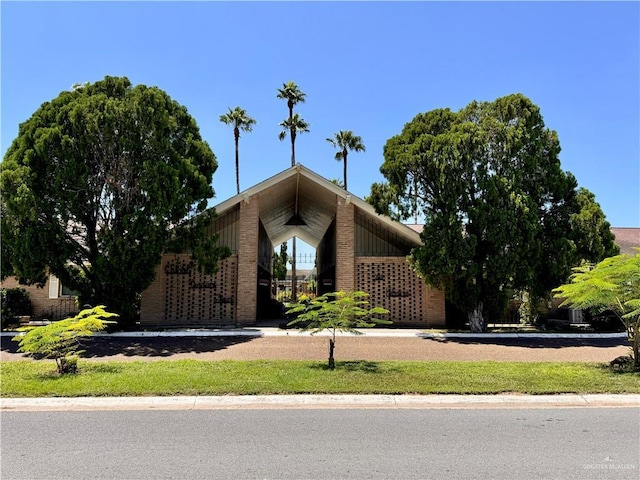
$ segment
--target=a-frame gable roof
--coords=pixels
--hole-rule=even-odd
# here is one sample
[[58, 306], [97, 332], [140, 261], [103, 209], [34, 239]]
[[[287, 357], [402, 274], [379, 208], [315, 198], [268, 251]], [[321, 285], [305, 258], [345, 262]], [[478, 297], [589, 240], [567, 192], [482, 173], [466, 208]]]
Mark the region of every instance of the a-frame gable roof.
[[[297, 164], [230, 198], [215, 206], [218, 215], [222, 215], [231, 209], [235, 208], [243, 201], [249, 201], [257, 195], [259, 199], [260, 218], [272, 243], [276, 245], [294, 236], [298, 237], [314, 247], [318, 245], [335, 216], [336, 206], [336, 197], [340, 197], [346, 202], [351, 202], [360, 212], [413, 244], [421, 244], [420, 235], [405, 225], [386, 216], [377, 214], [372, 206], [363, 200], [300, 164]], [[286, 224], [296, 212], [303, 219], [306, 225], [292, 226]]]

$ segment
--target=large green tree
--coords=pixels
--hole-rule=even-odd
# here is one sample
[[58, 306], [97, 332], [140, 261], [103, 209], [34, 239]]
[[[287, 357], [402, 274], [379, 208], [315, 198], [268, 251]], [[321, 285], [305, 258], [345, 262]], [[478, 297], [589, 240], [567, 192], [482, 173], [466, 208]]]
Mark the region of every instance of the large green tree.
[[[605, 217], [588, 193], [578, 193], [575, 177], [561, 169], [559, 158], [560, 146], [556, 132], [546, 128], [538, 107], [522, 94], [514, 94], [489, 102], [473, 102], [458, 112], [440, 108], [420, 115], [404, 126], [401, 134], [388, 140], [384, 148], [384, 161], [381, 171], [389, 183], [373, 185], [369, 201], [382, 213], [393, 213], [404, 219], [414, 209], [419, 209], [426, 219], [421, 235], [424, 244], [412, 251], [413, 266], [430, 284], [444, 289], [449, 299], [466, 313], [472, 330], [483, 331], [486, 327], [486, 318], [500, 316], [510, 291], [527, 290], [534, 299], [549, 296], [551, 289], [564, 281], [581, 258], [597, 257], [615, 248], [611, 237], [602, 234], [604, 223], [595, 231], [579, 218], [584, 206], [597, 210], [597, 216]], [[580, 241], [581, 234], [596, 237], [603, 248], [597, 253], [589, 243]]]
[[360, 136], [354, 135], [351, 130], [346, 131], [340, 130], [339, 132], [335, 133], [333, 137], [325, 139], [338, 150], [335, 155], [335, 160], [343, 162], [343, 175], [344, 189], [347, 190], [347, 159], [349, 151], [361, 152], [365, 152], [365, 147]]
[[80, 294], [80, 302], [94, 305], [103, 304], [120, 315], [124, 324], [133, 325], [137, 297], [152, 282], [163, 252], [170, 248], [190, 250], [207, 272], [214, 272], [219, 257], [228, 250], [215, 247], [215, 237], [203, 236], [203, 230], [215, 213], [206, 209], [208, 200], [214, 193], [210, 183], [217, 166], [215, 155], [201, 137], [197, 125], [186, 109], [157, 87], [133, 86], [127, 78], [106, 77], [96, 83], [77, 86], [43, 105], [20, 127], [18, 136], [9, 148], [3, 161], [0, 181], [4, 217], [2, 221], [2, 256], [10, 255], [11, 271], [3, 271], [2, 275], [16, 274], [26, 283], [42, 283], [47, 270], [60, 278], [63, 283]]
[[237, 193], [240, 193], [239, 174], [239, 145], [240, 131], [251, 132], [256, 122], [256, 120], [249, 116], [245, 110], [239, 107], [235, 107], [232, 111], [230, 107], [228, 112], [219, 117], [220, 121], [228, 125], [232, 125], [233, 127], [235, 150], [235, 159], [236, 181]]

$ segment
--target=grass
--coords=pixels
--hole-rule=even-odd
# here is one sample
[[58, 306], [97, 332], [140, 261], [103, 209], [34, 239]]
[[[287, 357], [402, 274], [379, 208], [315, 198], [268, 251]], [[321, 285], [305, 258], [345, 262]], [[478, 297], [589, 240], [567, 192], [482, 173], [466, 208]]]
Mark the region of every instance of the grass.
[[592, 363], [529, 362], [512, 363], [504, 362], [372, 362], [363, 361], [337, 362], [335, 371], [327, 370], [323, 363], [304, 361], [221, 361], [175, 360], [147, 362], [111, 362], [79, 361], [79, 374], [61, 376], [54, 373], [55, 367], [51, 361], [24, 360], [2, 363], [0, 391], [2, 397], [142, 396], [296, 394], [310, 393], [321, 394], [491, 394], [510, 392], [532, 394], [587, 393], [640, 393], [640, 375], [636, 373], [612, 371], [608, 365]]

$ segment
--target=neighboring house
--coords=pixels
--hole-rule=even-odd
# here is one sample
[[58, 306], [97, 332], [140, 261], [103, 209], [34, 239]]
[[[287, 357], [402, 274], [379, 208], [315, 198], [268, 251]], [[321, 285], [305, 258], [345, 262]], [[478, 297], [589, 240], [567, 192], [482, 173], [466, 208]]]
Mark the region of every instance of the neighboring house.
[[[315, 280], [315, 269], [302, 269], [298, 268], [296, 271], [296, 279], [297, 291], [301, 293], [309, 293], [309, 284]], [[292, 290], [292, 270], [288, 269], [285, 280], [279, 280], [277, 279], [274, 281], [277, 295], [278, 292], [285, 292], [290, 293]]]
[[165, 255], [157, 271], [156, 280], [141, 296], [141, 326], [212, 324], [252, 325], [263, 316], [272, 302], [271, 277], [273, 248], [294, 236], [316, 248], [317, 290], [319, 294], [340, 290], [363, 290], [370, 294], [370, 303], [390, 310], [394, 324], [421, 327], [436, 327], [445, 325], [445, 304], [443, 291], [430, 288], [412, 270], [406, 259], [412, 248], [421, 243], [419, 235], [410, 228], [385, 216], [378, 215], [369, 204], [303, 166], [298, 164], [215, 206], [218, 217], [209, 228], [209, 234], [219, 234], [219, 244], [230, 247], [232, 255], [220, 263], [219, 272], [214, 276], [201, 275], [189, 264], [187, 255]]
[[611, 227], [611, 231], [615, 237], [615, 242], [619, 247], [622, 254], [636, 255], [639, 252], [633, 248], [640, 248], [640, 228]]
[[24, 285], [20, 284], [15, 277], [9, 277], [3, 280], [1, 284], [2, 288], [22, 288], [29, 292], [29, 296], [32, 306], [32, 317], [53, 320], [59, 320], [75, 314], [78, 312], [77, 298], [75, 293], [63, 285], [58, 278], [50, 274], [43, 288], [32, 285]]

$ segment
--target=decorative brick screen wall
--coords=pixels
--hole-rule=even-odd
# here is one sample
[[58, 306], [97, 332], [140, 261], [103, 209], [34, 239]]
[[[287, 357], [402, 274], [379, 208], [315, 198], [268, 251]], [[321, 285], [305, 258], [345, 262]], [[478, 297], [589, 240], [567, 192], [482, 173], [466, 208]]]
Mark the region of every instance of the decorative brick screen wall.
[[233, 256], [219, 263], [219, 269], [215, 276], [200, 274], [195, 266], [191, 265], [186, 256], [182, 256], [163, 261], [162, 270], [162, 275], [164, 282], [164, 315], [163, 324], [214, 324], [235, 323], [235, 314], [237, 270], [237, 258]]
[[407, 263], [405, 257], [356, 257], [356, 288], [370, 294], [369, 301], [371, 306], [382, 306], [390, 311], [389, 319], [393, 321], [395, 325], [427, 326], [427, 288], [422, 279], [418, 277]]

